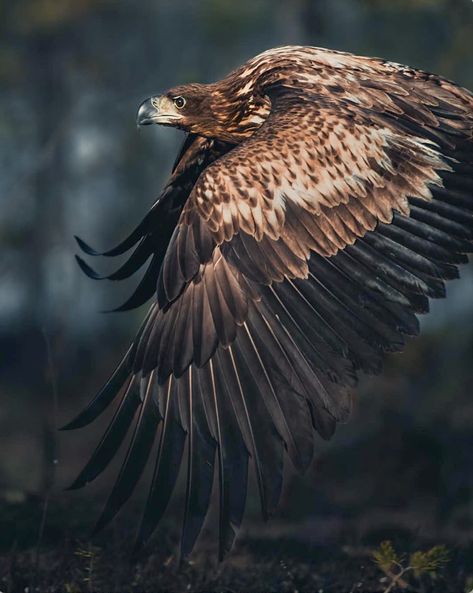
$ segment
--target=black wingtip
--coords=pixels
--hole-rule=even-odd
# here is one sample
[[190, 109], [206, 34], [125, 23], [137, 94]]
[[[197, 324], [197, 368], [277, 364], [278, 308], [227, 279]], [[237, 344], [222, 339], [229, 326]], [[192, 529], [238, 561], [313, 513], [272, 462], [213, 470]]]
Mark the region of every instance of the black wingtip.
[[155, 279], [160, 267], [159, 259], [154, 255], [149, 265], [140, 282], [133, 293], [128, 299], [127, 301], [120, 306], [114, 309], [103, 311], [108, 313], [128, 311], [139, 307], [146, 303], [155, 294], [155, 287], [156, 283]]
[[91, 538], [95, 538], [109, 523], [110, 521], [102, 514], [99, 518], [92, 530], [90, 536]]
[[[98, 413], [93, 413], [93, 411], [90, 404], [68, 423], [58, 429], [58, 431], [64, 431], [75, 430], [86, 426], [96, 419], [96, 418], [102, 410]], [[102, 408], [105, 409], [106, 405]], [[100, 393], [104, 392], [102, 390]]]
[[231, 532], [227, 533], [227, 537], [222, 541], [219, 544], [218, 558], [218, 562], [221, 563], [226, 559], [228, 554], [232, 551], [235, 543], [238, 528], [231, 527]]
[[84, 241], [79, 237], [76, 235], [74, 235], [74, 239], [75, 239], [80, 249], [86, 254], [90, 256], [98, 256], [102, 255], [102, 253], [97, 251], [91, 247]]
[[185, 563], [188, 562], [190, 556], [193, 550], [195, 542], [190, 545], [185, 540], [182, 535], [181, 537], [179, 549], [177, 564], [179, 571]]
[[86, 412], [90, 412], [88, 408], [84, 410], [72, 420], [69, 423], [57, 429], [60, 431], [64, 431], [75, 430], [83, 427], [91, 423], [94, 418], [90, 419]]
[[79, 419], [81, 415], [80, 415], [76, 417], [71, 421], [63, 426], [58, 428], [58, 431], [65, 431], [74, 430], [83, 426], [79, 421]]
[[185, 562], [186, 564], [187, 557], [183, 556], [181, 552], [180, 554], [177, 563], [177, 571], [180, 572], [183, 570], [184, 566]]
[[78, 476], [70, 485], [64, 488], [64, 491], [68, 492], [71, 491], [77, 490], [83, 488], [87, 483], [86, 479], [85, 481], [81, 476]]
[[68, 423], [57, 430], [63, 431], [74, 430], [88, 425], [96, 419], [111, 403], [120, 391], [129, 376], [131, 370], [130, 365], [130, 360], [132, 359], [134, 350], [132, 345], [124, 357], [111, 376], [98, 393], [81, 412]]
[[139, 536], [135, 539], [130, 556], [132, 562], [136, 562], [138, 559], [144, 547], [146, 542], [144, 538], [143, 538]]
[[145, 522], [147, 518], [143, 517], [143, 519], [133, 544], [132, 553], [132, 558], [136, 557], [140, 554], [147, 544], [155, 531], [155, 525], [150, 530], [149, 524]]
[[97, 280], [101, 280], [105, 278], [99, 274], [84, 261], [80, 256], [76, 255], [75, 254], [75, 258], [79, 266], [85, 275], [92, 279]]
[[128, 306], [128, 302], [127, 302], [122, 305], [112, 309], [104, 309], [100, 310], [100, 313], [105, 314], [115, 313], [124, 312], [131, 310], [136, 307]]

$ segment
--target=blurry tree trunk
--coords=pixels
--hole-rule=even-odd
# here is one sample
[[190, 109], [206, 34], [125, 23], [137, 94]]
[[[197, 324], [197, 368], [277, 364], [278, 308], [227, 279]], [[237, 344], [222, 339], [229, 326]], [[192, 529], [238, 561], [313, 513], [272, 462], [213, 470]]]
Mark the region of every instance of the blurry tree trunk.
[[[30, 235], [28, 260], [26, 264], [30, 298], [30, 323], [26, 326], [33, 328], [25, 356], [29, 366], [28, 381], [32, 393], [41, 399], [37, 403], [40, 414], [42, 429], [42, 471], [40, 488], [44, 493], [50, 490], [54, 478], [54, 461], [57, 457], [55, 431], [50, 379], [51, 371], [48, 366], [48, 345], [45, 341], [54, 335], [55, 327], [45, 327], [45, 312], [44, 305], [47, 299], [47, 291], [45, 267], [49, 250], [55, 241], [57, 230], [63, 227], [60, 223], [62, 213], [60, 192], [64, 171], [64, 151], [61, 146], [62, 138], [59, 127], [64, 123], [67, 102], [64, 74], [64, 54], [67, 49], [67, 35], [41, 32], [32, 37], [29, 47], [30, 55], [28, 63], [30, 64], [31, 106], [36, 110], [38, 159], [42, 159], [42, 151], [48, 151], [48, 156], [43, 165], [37, 168], [32, 188], [34, 209], [33, 224]], [[39, 384], [42, 388], [38, 394]]]
[[[450, 25], [451, 31], [456, 33], [451, 35], [451, 42], [450, 46], [443, 56], [438, 67], [440, 72], [449, 72], [451, 77], [454, 78], [465, 76], [467, 69], [471, 69], [471, 57], [469, 49], [469, 40], [471, 40], [473, 33], [473, 25], [471, 21], [471, 7], [469, 2], [458, 2], [458, 0], [447, 0], [448, 11], [447, 12]], [[466, 64], [465, 70], [463, 70]]]
[[317, 45], [317, 37], [320, 36], [324, 29], [324, 6], [328, 0], [280, 0], [277, 15], [281, 31], [281, 44], [300, 44]]

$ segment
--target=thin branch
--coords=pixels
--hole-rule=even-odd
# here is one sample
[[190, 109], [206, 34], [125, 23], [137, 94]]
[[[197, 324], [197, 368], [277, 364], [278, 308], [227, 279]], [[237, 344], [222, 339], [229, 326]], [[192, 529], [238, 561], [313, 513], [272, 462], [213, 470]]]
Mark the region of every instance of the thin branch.
[[[43, 327], [42, 333], [46, 346], [48, 374], [51, 387], [52, 403], [52, 421], [53, 429], [51, 430], [50, 423], [47, 422], [46, 430], [52, 444], [52, 454], [48, 460], [49, 466], [45, 482], [45, 488], [43, 505], [35, 552], [35, 558], [31, 591], [35, 589], [39, 571], [39, 567], [40, 553], [45, 530], [51, 494], [55, 482], [56, 470], [58, 464], [57, 451], [57, 441], [55, 433], [57, 427], [58, 411], [58, 398], [57, 379], [49, 336]], [[48, 456], [46, 450], [46, 458]]]

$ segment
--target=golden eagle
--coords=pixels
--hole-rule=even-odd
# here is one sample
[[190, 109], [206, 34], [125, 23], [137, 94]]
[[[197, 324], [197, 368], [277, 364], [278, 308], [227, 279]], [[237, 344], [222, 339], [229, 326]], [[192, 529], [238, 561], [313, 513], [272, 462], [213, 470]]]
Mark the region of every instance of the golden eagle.
[[[154, 472], [138, 536], [138, 547], [147, 540], [164, 514], [184, 458], [188, 470], [181, 547], [184, 557], [191, 552], [208, 511], [214, 475], [218, 473], [220, 558], [231, 548], [245, 509], [249, 459], [256, 475], [263, 518], [275, 513], [280, 498], [286, 454], [296, 469], [304, 473], [313, 457], [315, 431], [327, 440], [349, 416], [353, 389], [360, 373], [380, 373], [384, 352], [402, 351], [408, 338], [419, 333], [417, 314], [428, 312], [429, 298], [445, 297], [444, 281], [458, 277], [458, 265], [469, 261], [466, 254], [473, 251], [473, 94], [440, 76], [386, 61], [318, 48], [294, 46], [267, 50], [214, 84], [184, 84], [143, 102], [138, 111], [138, 123], [174, 126], [188, 132], [168, 183], [144, 219], [121, 244], [100, 254], [78, 239], [80, 246], [87, 255], [117, 256], [134, 249], [126, 262], [108, 278], [122, 280], [147, 265], [142, 281], [121, 310], [131, 309], [153, 299], [143, 325], [113, 375], [85, 410], [65, 428], [79, 428], [91, 422], [113, 403], [115, 413], [99, 445], [71, 488], [82, 487], [103, 472], [133, 426], [133, 434], [120, 471], [97, 528], [109, 522], [131, 495], [157, 442]], [[79, 264], [88, 276], [101, 278], [79, 257]]]

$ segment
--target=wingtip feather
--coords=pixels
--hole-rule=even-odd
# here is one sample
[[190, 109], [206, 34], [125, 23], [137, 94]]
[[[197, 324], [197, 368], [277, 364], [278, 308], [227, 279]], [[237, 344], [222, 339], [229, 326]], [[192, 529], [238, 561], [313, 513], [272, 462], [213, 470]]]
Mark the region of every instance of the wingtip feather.
[[75, 239], [81, 251], [90, 256], [98, 256], [102, 255], [102, 253], [97, 251], [86, 243], [86, 242], [76, 235], [74, 235], [74, 239]]
[[104, 277], [99, 274], [85, 262], [83, 258], [82, 259], [79, 255], [75, 255], [75, 258], [79, 266], [84, 274], [88, 277], [95, 280], [102, 280]]

